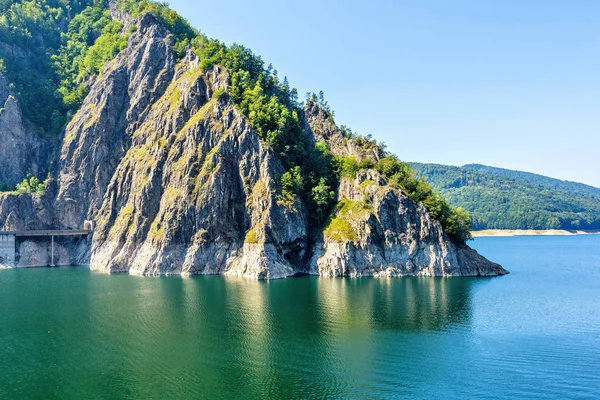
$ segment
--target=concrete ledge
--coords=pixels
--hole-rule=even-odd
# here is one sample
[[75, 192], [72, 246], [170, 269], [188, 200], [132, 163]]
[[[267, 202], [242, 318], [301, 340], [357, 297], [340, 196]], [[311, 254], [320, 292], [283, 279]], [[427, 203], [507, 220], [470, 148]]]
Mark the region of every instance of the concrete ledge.
[[25, 237], [56, 236], [86, 236], [92, 233], [92, 231], [86, 230], [40, 230], [38, 231], [0, 231], [0, 236], [9, 235], [20, 237]]

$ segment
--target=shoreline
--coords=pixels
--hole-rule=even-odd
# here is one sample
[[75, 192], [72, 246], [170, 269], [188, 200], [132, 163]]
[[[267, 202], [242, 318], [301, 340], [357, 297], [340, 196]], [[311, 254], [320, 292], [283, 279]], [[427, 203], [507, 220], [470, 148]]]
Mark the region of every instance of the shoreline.
[[515, 230], [493, 229], [487, 229], [489, 230], [475, 231], [471, 231], [473, 238], [482, 237], [501, 237], [524, 236], [566, 236], [581, 235], [600, 234], [600, 231], [568, 230]]

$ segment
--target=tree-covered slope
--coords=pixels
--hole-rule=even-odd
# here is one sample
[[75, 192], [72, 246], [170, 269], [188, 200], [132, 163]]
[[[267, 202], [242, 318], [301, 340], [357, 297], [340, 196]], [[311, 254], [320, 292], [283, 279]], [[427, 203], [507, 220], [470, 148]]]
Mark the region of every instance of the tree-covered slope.
[[517, 180], [529, 183], [536, 186], [540, 186], [562, 192], [573, 194], [577, 194], [600, 199], [600, 188], [595, 187], [580, 183], [552, 178], [537, 174], [526, 172], [487, 166], [479, 164], [469, 164], [462, 167], [469, 169], [489, 174]]
[[[429, 164], [411, 163], [411, 167], [417, 171], [418, 176], [423, 177], [445, 196], [452, 205], [462, 207], [470, 213], [475, 230], [488, 229], [600, 229], [600, 199], [568, 190], [571, 185], [580, 185], [563, 182], [561, 191], [547, 187], [555, 181], [551, 178], [540, 177], [533, 180], [532, 174], [515, 172], [506, 177], [500, 173], [490, 173], [482, 166], [474, 169], [470, 166], [460, 167]], [[588, 192], [593, 193], [593, 188], [582, 185]], [[498, 168], [489, 171], [498, 172]]]
[[101, 71], [105, 62], [113, 58], [127, 44], [127, 34], [121, 31], [122, 23], [112, 20], [106, 0], [1, 0], [0, 5], [0, 72], [6, 75], [19, 102], [25, 119], [34, 126], [39, 135], [56, 138], [72, 113], [76, 112], [87, 92], [86, 82]]

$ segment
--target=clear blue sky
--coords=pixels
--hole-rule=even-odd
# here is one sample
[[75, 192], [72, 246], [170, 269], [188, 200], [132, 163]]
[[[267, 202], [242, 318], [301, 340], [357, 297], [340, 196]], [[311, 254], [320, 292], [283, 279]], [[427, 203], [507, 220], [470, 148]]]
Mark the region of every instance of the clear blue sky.
[[457, 165], [476, 163], [528, 171], [600, 186], [600, 0], [504, 0], [408, 1], [394, 0], [348, 1], [308, 0], [304, 1], [230, 0], [208, 1], [170, 0], [171, 6], [207, 35], [230, 44], [236, 42], [247, 46], [269, 63], [301, 93], [323, 90], [336, 115], [336, 123], [347, 125], [361, 134], [371, 134], [404, 160]]

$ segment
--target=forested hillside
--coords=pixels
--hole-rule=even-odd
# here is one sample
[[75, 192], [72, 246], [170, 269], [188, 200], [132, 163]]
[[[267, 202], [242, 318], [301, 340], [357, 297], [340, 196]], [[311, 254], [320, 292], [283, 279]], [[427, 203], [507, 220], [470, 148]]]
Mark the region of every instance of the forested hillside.
[[561, 180], [527, 172], [511, 170], [477, 164], [469, 164], [462, 167], [469, 169], [493, 175], [505, 177], [529, 183], [536, 186], [540, 186], [566, 193], [583, 195], [600, 199], [600, 188], [595, 187], [575, 182]]
[[118, 51], [125, 47], [127, 40], [126, 34], [121, 32], [122, 24], [111, 19], [105, 0], [36, 0], [24, 1], [2, 0], [0, 4], [0, 72], [6, 74], [17, 97], [21, 104], [25, 118], [35, 125], [40, 135], [56, 137], [66, 122], [69, 114], [78, 108], [87, 92], [84, 82], [92, 76], [101, 71], [105, 62], [113, 58]]
[[[429, 164], [411, 163], [411, 167], [417, 171], [418, 176], [423, 177], [446, 197], [451, 205], [463, 207], [470, 213], [474, 230], [489, 229], [600, 229], [600, 199], [575, 192], [569, 192], [570, 187], [581, 188], [580, 192], [584, 191], [594, 194], [594, 188], [568, 182], [556, 183], [554, 179], [515, 171], [502, 174], [500, 169], [477, 166], [458, 167]], [[549, 185], [559, 186], [562, 190], [550, 189]], [[497, 173], [481, 172], [492, 171]]]

